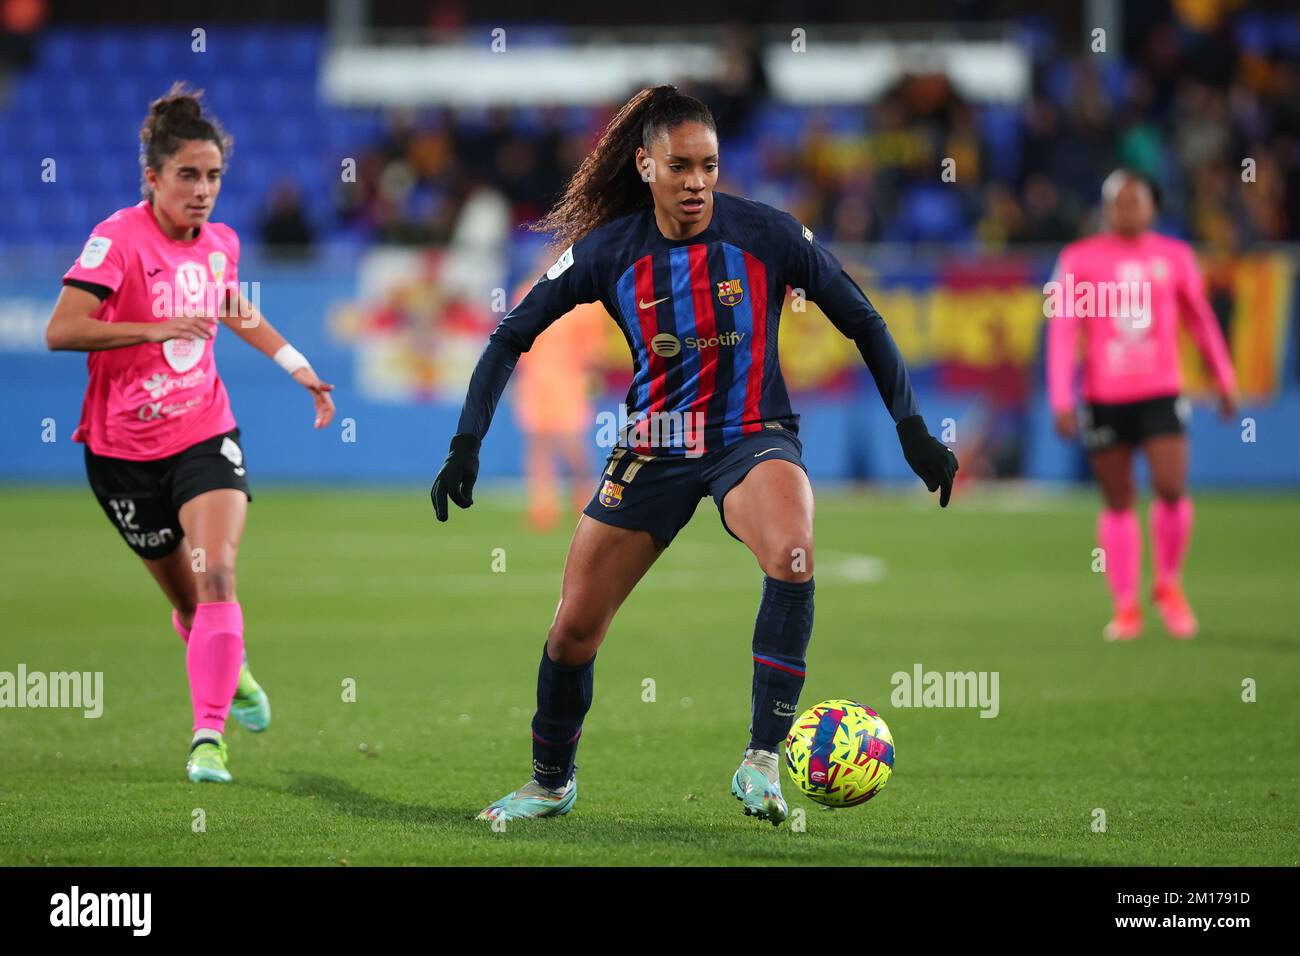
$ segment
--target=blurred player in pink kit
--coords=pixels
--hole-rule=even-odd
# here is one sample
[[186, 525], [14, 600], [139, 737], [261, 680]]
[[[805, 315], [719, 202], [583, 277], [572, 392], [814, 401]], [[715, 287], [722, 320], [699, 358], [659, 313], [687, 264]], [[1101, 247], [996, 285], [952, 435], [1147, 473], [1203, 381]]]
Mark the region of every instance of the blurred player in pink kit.
[[50, 349], [88, 352], [89, 380], [74, 441], [84, 443], [88, 480], [106, 515], [143, 562], [173, 606], [172, 625], [187, 646], [186, 663], [195, 722], [187, 769], [191, 781], [230, 782], [223, 728], [230, 713], [248, 730], [263, 731], [270, 721], [269, 701], [245, 662], [243, 613], [235, 591], [235, 561], [250, 498], [239, 432], [213, 356], [218, 319], [242, 339], [278, 362], [313, 397], [316, 428], [325, 428], [333, 418], [332, 386], [321, 382], [308, 363], [238, 290], [239, 238], [230, 227], [210, 221], [231, 143], [216, 121], [203, 115], [199, 96], [178, 85], [153, 104], [141, 130], [144, 201], [118, 211], [97, 225], [68, 273], [45, 335]]
[[[1147, 455], [1155, 497], [1149, 513], [1155, 572], [1153, 599], [1170, 637], [1193, 638], [1198, 625], [1181, 587], [1181, 570], [1191, 535], [1194, 509], [1186, 488], [1188, 466], [1187, 401], [1182, 398], [1176, 328], [1181, 317], [1213, 374], [1225, 419], [1235, 415], [1236, 384], [1226, 345], [1205, 293], [1194, 253], [1186, 243], [1150, 231], [1157, 198], [1149, 181], [1122, 169], [1108, 177], [1102, 189], [1108, 231], [1073, 243], [1063, 249], [1047, 293], [1048, 334], [1047, 369], [1049, 399], [1059, 435], [1072, 440], [1079, 429], [1104, 498], [1097, 531], [1115, 611], [1103, 634], [1107, 640], [1134, 640], [1142, 633], [1140, 602], [1141, 532], [1136, 512], [1132, 457], [1137, 447]], [[1083, 341], [1082, 408], [1076, 413], [1073, 381], [1081, 332]]]

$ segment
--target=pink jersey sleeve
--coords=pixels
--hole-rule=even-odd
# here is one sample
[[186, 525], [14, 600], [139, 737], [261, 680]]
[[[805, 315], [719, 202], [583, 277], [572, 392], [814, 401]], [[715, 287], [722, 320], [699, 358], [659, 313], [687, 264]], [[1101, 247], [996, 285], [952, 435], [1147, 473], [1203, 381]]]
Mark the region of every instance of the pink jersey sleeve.
[[120, 230], [115, 227], [111, 219], [100, 224], [91, 234], [78, 258], [63, 276], [64, 280], [72, 279], [104, 286], [114, 293], [121, 286], [128, 264], [127, 247]]
[[[1074, 407], [1073, 382], [1077, 365], [1079, 322], [1071, 302], [1061, 295], [1058, 299], [1060, 306], [1048, 319], [1046, 346], [1046, 367], [1049, 404], [1053, 413], [1068, 412]], [[1075, 269], [1074, 246], [1067, 246], [1061, 253], [1052, 277], [1053, 281], [1064, 282], [1064, 277]]]
[[1178, 296], [1182, 318], [1206, 362], [1222, 395], [1236, 392], [1236, 379], [1226, 343], [1216, 317], [1204, 291], [1204, 282], [1194, 252], [1187, 244], [1180, 243], [1180, 270], [1178, 280]]

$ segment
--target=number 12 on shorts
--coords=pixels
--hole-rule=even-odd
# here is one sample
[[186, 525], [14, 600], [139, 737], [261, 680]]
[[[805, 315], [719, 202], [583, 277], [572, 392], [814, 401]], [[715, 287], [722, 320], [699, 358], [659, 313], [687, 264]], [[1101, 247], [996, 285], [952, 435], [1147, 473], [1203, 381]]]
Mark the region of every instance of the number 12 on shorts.
[[122, 528], [128, 530], [139, 530], [134, 520], [136, 508], [134, 500], [130, 499], [117, 500], [112, 498], [109, 503], [115, 513], [116, 519]]

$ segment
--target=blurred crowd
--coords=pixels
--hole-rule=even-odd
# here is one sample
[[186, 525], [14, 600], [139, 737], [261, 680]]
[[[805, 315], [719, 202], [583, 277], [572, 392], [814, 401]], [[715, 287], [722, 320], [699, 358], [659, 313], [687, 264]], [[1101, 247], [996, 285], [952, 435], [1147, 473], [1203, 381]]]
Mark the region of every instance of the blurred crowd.
[[[1146, 172], [1162, 187], [1162, 228], [1226, 248], [1300, 238], [1300, 16], [1279, 19], [1280, 30], [1225, 3], [1174, 4], [1153, 19], [1127, 13], [1123, 38], [1109, 38], [1108, 52], [1063, 52], [1049, 31], [1024, 22], [1026, 48], [1033, 51], [1033, 92], [1025, 104], [968, 103], [943, 75], [906, 75], [880, 99], [863, 107], [803, 110], [792, 136], [787, 114], [779, 128], [754, 35], [733, 31], [718, 82], [706, 86], [678, 83], [711, 105], [719, 122], [722, 174], [719, 186], [788, 210], [828, 239], [842, 242], [909, 241], [978, 242], [985, 245], [1064, 242], [1092, 229], [1100, 185], [1107, 172], [1122, 164]], [[447, 110], [394, 113], [383, 141], [366, 144], [358, 159], [356, 182], [340, 184], [335, 202], [339, 226], [359, 236], [401, 243], [434, 243], [448, 239], [469, 196], [490, 189], [506, 202], [515, 225], [541, 217], [620, 103], [597, 108], [516, 111], [505, 107], [474, 115]]]

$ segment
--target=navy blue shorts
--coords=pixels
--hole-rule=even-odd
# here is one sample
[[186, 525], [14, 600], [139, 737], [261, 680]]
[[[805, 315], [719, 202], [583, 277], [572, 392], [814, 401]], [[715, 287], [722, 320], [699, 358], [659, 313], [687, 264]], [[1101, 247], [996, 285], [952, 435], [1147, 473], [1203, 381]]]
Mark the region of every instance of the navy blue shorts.
[[733, 538], [737, 536], [726, 526], [722, 503], [727, 492], [745, 478], [751, 468], [763, 461], [775, 459], [790, 461], [808, 473], [801, 459], [802, 443], [791, 430], [765, 428], [724, 447], [693, 458], [637, 455], [626, 448], [616, 447], [607, 458], [600, 484], [583, 513], [596, 520], [618, 527], [646, 531], [667, 545], [690, 520], [701, 498], [712, 495], [724, 527]]

